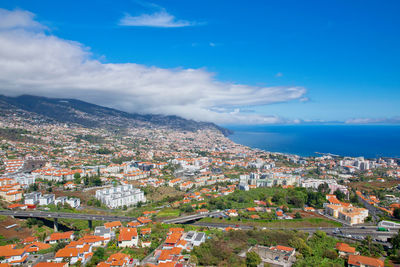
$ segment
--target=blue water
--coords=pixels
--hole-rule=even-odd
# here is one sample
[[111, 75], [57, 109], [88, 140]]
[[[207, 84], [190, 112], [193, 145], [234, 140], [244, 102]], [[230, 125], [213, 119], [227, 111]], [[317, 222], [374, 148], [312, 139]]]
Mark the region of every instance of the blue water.
[[296, 154], [302, 156], [316, 156], [315, 152], [336, 154], [343, 156], [353, 156], [351, 157], [363, 156], [367, 158], [388, 157], [395, 157], [400, 158], [400, 126], [378, 125], [298, 125], [295, 126], [291, 125], [289, 126], [224, 126], [234, 131], [234, 134], [228, 137], [233, 141], [251, 147], [273, 152], [279, 152], [292, 154]]

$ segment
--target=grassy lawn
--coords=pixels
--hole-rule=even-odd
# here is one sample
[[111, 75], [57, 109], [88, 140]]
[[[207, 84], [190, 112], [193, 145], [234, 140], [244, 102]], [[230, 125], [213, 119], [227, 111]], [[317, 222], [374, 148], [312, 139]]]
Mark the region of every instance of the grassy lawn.
[[179, 217], [180, 213], [181, 212], [177, 209], [165, 209], [161, 210], [161, 211], [157, 213], [156, 217], [160, 218], [161, 217]]
[[339, 227], [342, 225], [337, 222], [322, 218], [306, 218], [302, 219], [282, 220], [251, 220], [243, 219], [239, 221], [237, 218], [232, 218], [231, 220], [206, 217], [200, 220], [200, 222], [219, 223], [236, 224], [256, 226], [264, 227], [279, 228], [296, 228], [319, 227]]

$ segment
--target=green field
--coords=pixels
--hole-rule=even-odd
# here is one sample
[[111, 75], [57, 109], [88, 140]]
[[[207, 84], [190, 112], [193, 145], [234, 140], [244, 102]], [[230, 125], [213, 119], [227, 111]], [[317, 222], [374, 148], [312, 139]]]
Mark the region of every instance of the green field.
[[177, 209], [164, 209], [157, 213], [156, 217], [158, 218], [167, 217], [178, 217], [180, 215], [180, 211]]
[[333, 221], [327, 219], [319, 218], [306, 218], [302, 219], [282, 220], [250, 220], [244, 219], [238, 220], [237, 218], [233, 218], [230, 220], [225, 219], [211, 218], [207, 217], [200, 220], [200, 222], [219, 223], [246, 225], [257, 226], [261, 227], [282, 228], [292, 228], [323, 227], [338, 227], [343, 226], [339, 222]]

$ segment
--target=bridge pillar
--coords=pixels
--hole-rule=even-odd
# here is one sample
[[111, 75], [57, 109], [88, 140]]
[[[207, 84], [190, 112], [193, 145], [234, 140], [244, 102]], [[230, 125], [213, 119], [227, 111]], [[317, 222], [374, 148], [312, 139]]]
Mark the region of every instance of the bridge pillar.
[[54, 231], [57, 232], [58, 232], [59, 225], [58, 224], [58, 218], [54, 218]]
[[92, 229], [93, 227], [93, 221], [92, 220], [88, 220], [88, 225], [89, 229]]

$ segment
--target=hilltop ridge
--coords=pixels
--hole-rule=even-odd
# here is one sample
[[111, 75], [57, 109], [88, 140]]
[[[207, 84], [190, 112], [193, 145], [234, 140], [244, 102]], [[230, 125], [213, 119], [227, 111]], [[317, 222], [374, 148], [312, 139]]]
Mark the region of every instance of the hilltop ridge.
[[209, 122], [201, 122], [185, 119], [181, 117], [172, 115], [146, 114], [130, 113], [98, 105], [75, 99], [61, 98], [52, 98], [29, 95], [23, 95], [15, 97], [0, 95], [0, 114], [4, 115], [23, 112], [26, 115], [38, 116], [43, 120], [50, 122], [68, 123], [80, 125], [86, 127], [122, 128], [138, 126], [157, 127], [164, 127], [172, 129], [187, 131], [194, 131], [207, 129], [219, 131], [226, 136], [232, 133], [230, 130]]

